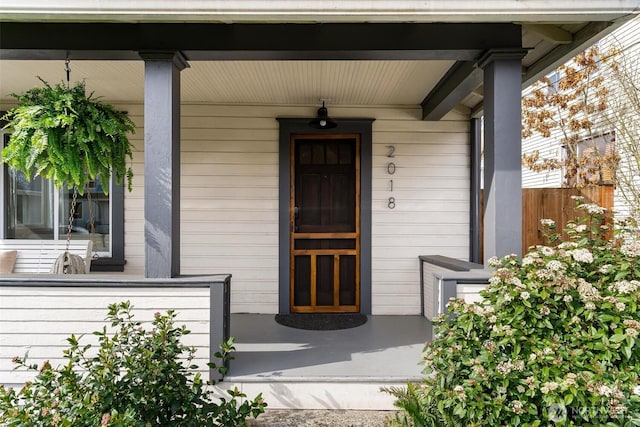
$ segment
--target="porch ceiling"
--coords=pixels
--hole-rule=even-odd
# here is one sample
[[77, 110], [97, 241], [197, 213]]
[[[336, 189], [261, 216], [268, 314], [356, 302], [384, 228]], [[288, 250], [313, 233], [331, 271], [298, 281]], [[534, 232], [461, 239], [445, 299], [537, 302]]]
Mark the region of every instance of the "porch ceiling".
[[[417, 106], [454, 61], [341, 61], [191, 61], [190, 66], [181, 73], [181, 96], [184, 102], [205, 102], [229, 104], [268, 104], [317, 105], [321, 97], [327, 99], [329, 105], [406, 105]], [[109, 102], [123, 101], [141, 102], [143, 98], [144, 61], [102, 61], [72, 60], [70, 64], [72, 81], [85, 81], [89, 91], [94, 91]], [[2, 60], [0, 64], [0, 100], [7, 100], [10, 93], [17, 93], [39, 84], [38, 76], [51, 83], [60, 82], [65, 78], [64, 60]]]

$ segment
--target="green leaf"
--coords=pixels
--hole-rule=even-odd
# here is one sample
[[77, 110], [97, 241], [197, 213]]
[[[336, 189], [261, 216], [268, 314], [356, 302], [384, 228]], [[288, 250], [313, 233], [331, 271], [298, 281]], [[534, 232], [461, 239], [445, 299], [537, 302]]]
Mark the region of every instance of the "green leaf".
[[626, 335], [622, 334], [613, 334], [609, 339], [610, 342], [617, 343], [624, 341], [626, 337]]

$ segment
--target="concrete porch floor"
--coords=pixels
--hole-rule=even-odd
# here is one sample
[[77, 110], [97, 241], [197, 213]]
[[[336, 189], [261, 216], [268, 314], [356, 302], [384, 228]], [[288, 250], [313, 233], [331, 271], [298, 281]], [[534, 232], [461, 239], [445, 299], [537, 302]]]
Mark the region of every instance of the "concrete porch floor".
[[250, 397], [261, 392], [271, 409], [342, 409], [393, 410], [393, 398], [379, 390], [384, 386], [403, 386], [408, 381], [419, 381], [422, 377], [419, 362], [424, 343], [431, 339], [431, 324], [422, 316], [369, 316], [367, 323], [356, 328], [332, 331], [312, 331], [290, 328], [275, 323], [274, 315], [232, 314], [231, 319], [231, 335], [236, 338], [235, 360], [231, 361], [229, 372], [220, 388], [236, 386]]

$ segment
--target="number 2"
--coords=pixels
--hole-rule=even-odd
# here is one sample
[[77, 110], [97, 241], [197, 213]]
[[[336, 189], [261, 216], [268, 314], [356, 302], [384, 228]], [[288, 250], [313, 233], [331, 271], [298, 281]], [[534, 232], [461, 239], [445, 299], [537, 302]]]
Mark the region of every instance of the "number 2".
[[387, 147], [389, 151], [388, 150], [387, 157], [390, 158], [394, 158], [395, 156], [395, 146], [391, 145], [389, 145], [385, 147]]

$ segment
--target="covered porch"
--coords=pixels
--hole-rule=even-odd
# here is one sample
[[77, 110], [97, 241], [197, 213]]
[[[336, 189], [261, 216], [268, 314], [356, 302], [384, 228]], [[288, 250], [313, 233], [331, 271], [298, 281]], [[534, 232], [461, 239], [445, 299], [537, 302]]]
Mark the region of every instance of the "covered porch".
[[[434, 2], [435, 11], [418, 2], [333, 2], [331, 11], [319, 11], [316, 3], [298, 1], [290, 11], [277, 1], [223, 2], [204, 10], [188, 10], [190, 2], [155, 1], [151, 12], [139, 2], [114, 2], [106, 12], [102, 1], [88, 1], [79, 7], [34, 0], [27, 11], [20, 0], [3, 4], [0, 26], [0, 110], [14, 106], [9, 94], [34, 86], [38, 75], [51, 82], [61, 81], [65, 59], [71, 60], [72, 80], [86, 79], [88, 88], [128, 114], [139, 128], [134, 141], [134, 188], [111, 213], [120, 227], [122, 279], [132, 274], [138, 280], [178, 282], [184, 274], [231, 274], [231, 335], [236, 336], [238, 352], [224, 385], [237, 384], [249, 395], [264, 391], [271, 407], [389, 408], [392, 400], [378, 391], [381, 385], [401, 384], [420, 377], [419, 355], [431, 332], [421, 292], [418, 255], [440, 255], [480, 263], [480, 157], [484, 155], [484, 259], [521, 251], [520, 105], [521, 89], [619, 25], [638, 9], [635, 1], [619, 1], [615, 7], [585, 7], [582, 1], [566, 1], [561, 12], [547, 1], [489, 3], [482, 14], [476, 1], [459, 1], [455, 11], [445, 2]], [[324, 139], [339, 138], [345, 128], [349, 139], [359, 143], [358, 230], [348, 237], [358, 241], [341, 252], [356, 251], [359, 257], [349, 274], [358, 279], [357, 302], [348, 306], [370, 317], [365, 325], [345, 331], [298, 331], [275, 324], [272, 315], [291, 311], [295, 217], [291, 174], [293, 137], [312, 133]], [[194, 341], [206, 361], [215, 344], [207, 342], [206, 293], [164, 292], [149, 286], [144, 293], [146, 315], [167, 307], [188, 313], [201, 336]], [[35, 315], [34, 326], [44, 328], [46, 321], [26, 290], [13, 281], [16, 302], [2, 319], [15, 328], [2, 338], [11, 346], [39, 348], [42, 358], [52, 357], [42, 342], [65, 343], [61, 333], [42, 332], [43, 339], [24, 340], [20, 315]], [[90, 328], [77, 305], [88, 293], [77, 289], [67, 295], [65, 309], [82, 332]], [[317, 129], [307, 126], [321, 104], [324, 98], [336, 129]], [[104, 296], [98, 303], [111, 302], [123, 295], [100, 289], [100, 277], [94, 273], [86, 278]], [[57, 309], [55, 291], [43, 309]], [[347, 4], [365, 3], [373, 10], [351, 9]], [[97, 303], [89, 309], [98, 322], [101, 308]], [[245, 10], [249, 2], [261, 8]], [[339, 277], [339, 267], [327, 270]], [[541, 8], [532, 14], [532, 3]], [[3, 210], [9, 206], [3, 194]]]

